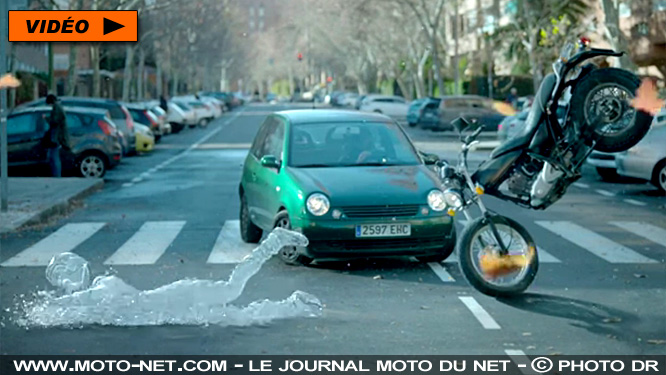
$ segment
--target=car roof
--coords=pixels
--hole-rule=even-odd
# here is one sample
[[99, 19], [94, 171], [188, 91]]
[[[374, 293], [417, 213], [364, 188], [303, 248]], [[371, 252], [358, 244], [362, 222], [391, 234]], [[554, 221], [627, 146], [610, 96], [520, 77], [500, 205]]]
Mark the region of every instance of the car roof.
[[320, 123], [339, 122], [369, 122], [394, 123], [391, 119], [381, 114], [344, 110], [310, 109], [305, 110], [287, 110], [274, 113], [285, 118], [291, 123], [296, 124]]
[[[92, 114], [102, 116], [106, 116], [109, 112], [107, 109], [99, 108], [82, 107], [70, 106], [63, 106], [66, 113], [68, 112], [82, 114]], [[15, 109], [10, 115], [35, 112], [40, 112], [51, 111], [53, 107], [44, 105], [44, 106], [31, 107], [19, 108]]]
[[461, 99], [465, 99], [486, 100], [491, 100], [490, 98], [477, 95], [452, 95], [450, 96], [443, 96], [438, 99], [442, 100]]
[[389, 95], [375, 94], [371, 94], [366, 96], [367, 99], [371, 99], [386, 98], [397, 98], [404, 99], [403, 97], [396, 95]]

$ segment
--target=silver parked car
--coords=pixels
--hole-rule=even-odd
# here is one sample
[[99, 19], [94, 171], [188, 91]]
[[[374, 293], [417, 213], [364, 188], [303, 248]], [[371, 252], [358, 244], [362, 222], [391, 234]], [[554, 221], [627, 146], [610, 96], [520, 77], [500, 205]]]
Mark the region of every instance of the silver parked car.
[[651, 129], [641, 142], [629, 150], [621, 153], [617, 154], [615, 159], [618, 175], [643, 179], [651, 182], [664, 193], [666, 193], [666, 109], [663, 109], [655, 118]]

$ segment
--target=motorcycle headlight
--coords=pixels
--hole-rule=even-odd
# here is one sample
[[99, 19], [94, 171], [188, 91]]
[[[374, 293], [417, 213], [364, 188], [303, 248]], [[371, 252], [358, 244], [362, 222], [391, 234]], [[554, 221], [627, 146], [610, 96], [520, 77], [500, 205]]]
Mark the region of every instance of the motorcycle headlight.
[[309, 212], [316, 216], [323, 216], [329, 211], [330, 207], [330, 203], [327, 197], [320, 193], [315, 193], [310, 195], [306, 203], [307, 208]]
[[446, 204], [443, 191], [437, 190], [432, 190], [428, 195], [427, 200], [430, 208], [435, 211], [441, 212], [446, 209]]
[[452, 189], [448, 189], [443, 193], [444, 199], [447, 205], [453, 208], [457, 209], [462, 207], [464, 202], [461, 194], [459, 191]]

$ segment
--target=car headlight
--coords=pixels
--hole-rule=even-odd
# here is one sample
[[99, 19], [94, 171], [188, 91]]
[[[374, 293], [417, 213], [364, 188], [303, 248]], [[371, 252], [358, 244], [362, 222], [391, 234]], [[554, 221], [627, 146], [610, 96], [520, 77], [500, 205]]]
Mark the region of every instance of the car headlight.
[[443, 192], [439, 190], [432, 190], [428, 195], [427, 200], [429, 205], [432, 210], [440, 212], [446, 208], [446, 203]]
[[457, 209], [462, 207], [464, 202], [461, 194], [459, 191], [452, 189], [447, 189], [443, 194], [446, 204], [451, 207]]
[[329, 211], [330, 207], [330, 203], [327, 197], [320, 193], [315, 193], [310, 195], [306, 203], [307, 208], [309, 212], [316, 216], [323, 216]]

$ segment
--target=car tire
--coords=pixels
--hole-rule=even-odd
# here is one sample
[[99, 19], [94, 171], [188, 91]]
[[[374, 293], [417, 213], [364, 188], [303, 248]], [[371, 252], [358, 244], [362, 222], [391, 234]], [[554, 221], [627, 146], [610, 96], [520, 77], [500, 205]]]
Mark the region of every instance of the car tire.
[[609, 168], [597, 167], [596, 170], [599, 175], [603, 181], [614, 181], [618, 179], [619, 179], [619, 174], [618, 174], [616, 169], [612, 168]]
[[108, 169], [109, 163], [107, 157], [100, 152], [94, 151], [84, 153], [78, 158], [76, 163], [78, 176], [86, 178], [102, 178]]
[[413, 128], [417, 126], [419, 124], [417, 123], [408, 122], [408, 126]]
[[209, 123], [210, 122], [208, 118], [204, 118], [199, 121], [198, 126], [202, 128], [206, 128]]
[[423, 256], [417, 256], [416, 259], [424, 263], [441, 262], [447, 259], [454, 252], [456, 245], [456, 237], [455, 232], [451, 239], [447, 240], [447, 243], [441, 248], [439, 253], [431, 255]]
[[660, 190], [662, 194], [666, 194], [666, 160], [662, 160], [655, 168], [653, 175], [653, 184]]
[[[298, 249], [295, 247], [283, 247], [278, 254], [278, 255], [283, 262], [289, 265], [307, 265], [311, 263], [313, 259], [299, 253]], [[287, 210], [282, 210], [276, 215], [274, 222], [274, 228], [280, 227], [286, 229], [291, 229], [290, 219]]]
[[249, 243], [258, 243], [261, 239], [263, 232], [259, 227], [254, 224], [251, 220], [247, 203], [247, 200], [244, 194], [241, 197], [241, 204], [239, 216], [240, 222], [240, 230], [241, 238], [244, 242]]
[[383, 114], [383, 112], [381, 110], [377, 109], [372, 112], [379, 114]]

